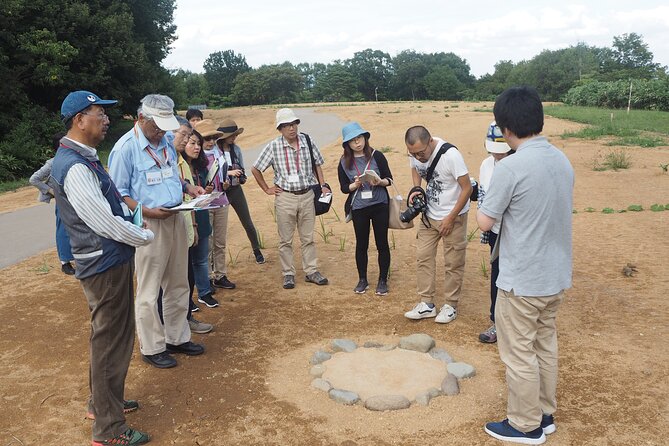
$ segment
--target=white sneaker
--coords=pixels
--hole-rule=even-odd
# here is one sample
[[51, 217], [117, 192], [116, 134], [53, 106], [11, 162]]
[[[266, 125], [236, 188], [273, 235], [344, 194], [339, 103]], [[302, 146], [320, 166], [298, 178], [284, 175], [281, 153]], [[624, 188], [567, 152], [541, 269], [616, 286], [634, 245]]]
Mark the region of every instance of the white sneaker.
[[435, 318], [435, 322], [444, 324], [452, 321], [456, 319], [457, 315], [457, 310], [452, 307], [446, 303], [441, 309], [439, 313]]
[[431, 306], [423, 302], [420, 302], [411, 310], [405, 313], [404, 316], [409, 319], [416, 320], [427, 318], [435, 317], [437, 314], [434, 305]]

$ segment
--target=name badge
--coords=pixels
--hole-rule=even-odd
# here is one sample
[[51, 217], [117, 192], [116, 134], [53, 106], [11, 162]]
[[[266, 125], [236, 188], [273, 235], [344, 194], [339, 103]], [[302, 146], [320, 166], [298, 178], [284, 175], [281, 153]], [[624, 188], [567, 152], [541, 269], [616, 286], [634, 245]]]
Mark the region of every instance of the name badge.
[[362, 199], [372, 199], [373, 195], [372, 191], [370, 190], [365, 190], [360, 193]]
[[289, 174], [288, 177], [288, 182], [291, 183], [298, 183], [299, 181], [299, 176], [296, 174]]
[[161, 172], [150, 171], [146, 173], [146, 177], [147, 183], [148, 185], [152, 185], [161, 184], [163, 179]]
[[171, 167], [165, 167], [161, 169], [163, 179], [167, 179], [173, 177], [174, 173]]

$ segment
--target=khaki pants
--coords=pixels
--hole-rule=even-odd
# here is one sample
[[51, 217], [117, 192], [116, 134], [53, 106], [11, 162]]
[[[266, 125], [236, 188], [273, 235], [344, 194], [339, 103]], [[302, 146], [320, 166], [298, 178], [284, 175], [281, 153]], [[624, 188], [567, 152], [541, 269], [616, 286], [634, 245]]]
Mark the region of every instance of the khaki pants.
[[[137, 248], [135, 257], [137, 276], [137, 294], [135, 303], [136, 323], [141, 353], [145, 355], [152, 355], [165, 351], [166, 343], [177, 345], [190, 341], [191, 335], [187, 319], [189, 305], [188, 256], [187, 238], [184, 217], [180, 212], [163, 220], [144, 218], [148, 228], [155, 233], [155, 240], [148, 245]], [[157, 303], [160, 288], [164, 289], [162, 302], [164, 327], [161, 323], [158, 312]]]
[[302, 268], [307, 275], [317, 272], [317, 258], [314, 240], [315, 211], [313, 202], [314, 198], [313, 190], [299, 196], [285, 191], [275, 197], [275, 210], [279, 239], [279, 254], [283, 275], [295, 275], [296, 271], [294, 265], [292, 243], [296, 227], [300, 239], [302, 259]]
[[87, 409], [95, 415], [92, 431], [93, 440], [108, 440], [128, 430], [123, 411], [124, 385], [133, 349], [135, 324], [133, 305], [133, 266], [132, 261], [81, 280], [91, 313], [90, 359], [89, 377], [90, 395]]
[[209, 216], [212, 227], [212, 235], [209, 239], [210, 253], [212, 272], [212, 278], [218, 279], [227, 274], [226, 246], [228, 219], [230, 205], [226, 206], [209, 211]]
[[556, 322], [557, 310], [563, 299], [563, 292], [551, 296], [537, 297], [522, 297], [499, 289], [497, 298], [495, 312], [495, 320], [497, 331], [497, 341], [500, 357], [506, 366], [506, 377], [508, 388], [507, 416], [511, 425], [522, 432], [528, 432], [540, 426], [542, 413], [553, 414], [557, 408], [556, 395], [558, 372], [558, 352]]
[[457, 308], [463, 281], [467, 241], [467, 212], [456, 217], [453, 229], [448, 235], [442, 237], [439, 233], [439, 228], [441, 221], [429, 219], [432, 227], [427, 229], [420, 221], [416, 222], [418, 226], [417, 239], [417, 292], [423, 302], [428, 303], [433, 303], [436, 286], [436, 258], [439, 241], [443, 239], [443, 250], [445, 265], [445, 303]]

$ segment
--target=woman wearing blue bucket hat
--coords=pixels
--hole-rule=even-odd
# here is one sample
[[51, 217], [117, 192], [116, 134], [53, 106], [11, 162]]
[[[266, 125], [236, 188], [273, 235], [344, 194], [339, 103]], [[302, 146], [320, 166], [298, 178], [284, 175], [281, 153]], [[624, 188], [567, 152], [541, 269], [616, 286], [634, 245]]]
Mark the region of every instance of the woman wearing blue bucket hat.
[[390, 250], [388, 242], [389, 208], [389, 198], [386, 188], [391, 185], [392, 175], [385, 157], [382, 153], [371, 148], [369, 144], [370, 133], [366, 131], [356, 122], [351, 122], [342, 128], [343, 147], [344, 151], [338, 167], [338, 176], [342, 192], [349, 195], [344, 206], [347, 220], [352, 219], [356, 238], [356, 262], [359, 280], [353, 292], [363, 294], [369, 287], [367, 275], [370, 222], [373, 229], [378, 253], [379, 277], [376, 289], [376, 295], [385, 295], [389, 292], [387, 282], [390, 263]]

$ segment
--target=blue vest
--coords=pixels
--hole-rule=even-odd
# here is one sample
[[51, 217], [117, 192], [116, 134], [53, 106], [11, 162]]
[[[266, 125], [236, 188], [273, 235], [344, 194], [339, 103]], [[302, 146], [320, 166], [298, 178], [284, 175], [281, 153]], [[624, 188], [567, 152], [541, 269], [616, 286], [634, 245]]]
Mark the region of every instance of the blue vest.
[[130, 221], [131, 217], [125, 215], [121, 206], [122, 198], [116, 187], [99, 160], [92, 161], [83, 156], [78, 146], [63, 139], [53, 161], [51, 174], [57, 206], [59, 207], [60, 215], [69, 236], [73, 255], [77, 265], [75, 277], [79, 279], [83, 279], [131, 261], [135, 251], [134, 247], [98, 235], [89, 228], [79, 217], [74, 210], [63, 188], [65, 178], [70, 168], [76, 164], [82, 164], [89, 168], [97, 177], [100, 183], [101, 191], [111, 208], [113, 214]]

